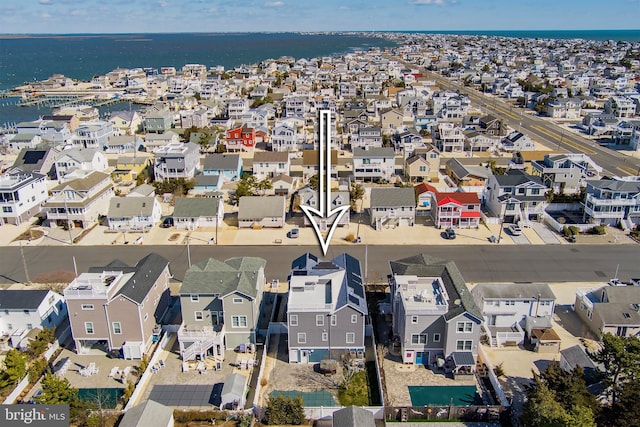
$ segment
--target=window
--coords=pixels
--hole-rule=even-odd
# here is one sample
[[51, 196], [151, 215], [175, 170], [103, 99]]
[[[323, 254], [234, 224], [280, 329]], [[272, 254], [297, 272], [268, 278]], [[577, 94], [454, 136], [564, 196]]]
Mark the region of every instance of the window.
[[235, 328], [243, 327], [247, 327], [247, 316], [232, 316], [232, 327]]
[[331, 326], [336, 326], [337, 324], [337, 320], [336, 315], [332, 315], [331, 318]]
[[349, 344], [354, 344], [355, 342], [355, 333], [351, 332], [347, 332], [349, 333], [346, 333], [346, 343]]
[[456, 349], [459, 351], [467, 350], [468, 351], [472, 349], [472, 341], [470, 340], [457, 340], [456, 343]]
[[419, 172], [426, 172], [426, 166], [419, 166]]
[[324, 315], [316, 315], [316, 326], [324, 326]]
[[306, 344], [306, 333], [298, 333], [297, 335], [298, 343], [301, 344]]
[[23, 310], [24, 315], [28, 315], [27, 316], [29, 315], [29, 310]]
[[195, 294], [191, 294], [190, 297], [191, 302], [198, 302], [199, 300], [199, 295]]
[[3, 208], [2, 208], [4, 213], [11, 213], [12, 211], [12, 207], [10, 206], [3, 206]]
[[432, 338], [433, 342], [440, 342], [440, 333], [434, 333]]
[[290, 326], [298, 326], [298, 315], [291, 315], [289, 320], [290, 322]]
[[351, 323], [357, 323], [358, 319], [358, 316], [356, 314], [352, 314], [354, 315], [351, 315]]
[[[29, 323], [28, 322], [26, 326], [27, 330], [29, 330], [33, 329], [33, 324]], [[629, 313], [624, 313], [627, 314]]]
[[471, 322], [457, 322], [457, 332], [460, 333], [469, 333], [473, 331], [473, 323]]
[[197, 321], [202, 321], [203, 319], [203, 312], [201, 311], [195, 311], [194, 313], [196, 322]]
[[241, 304], [243, 303], [243, 299], [241, 298], [233, 298], [233, 304]]
[[322, 335], [322, 341], [324, 342], [328, 341], [328, 334], [327, 332], [323, 332]]
[[92, 304], [82, 304], [81, 307], [82, 310], [94, 310], [94, 305]]
[[427, 342], [427, 334], [412, 334], [411, 339], [412, 344], [426, 344]]
[[121, 328], [121, 323], [119, 322], [114, 322], [112, 323], [113, 333], [116, 334], [120, 334], [122, 333]]
[[418, 316], [412, 316], [411, 319], [411, 323], [413, 324], [417, 324], [418, 322]]
[[94, 329], [93, 322], [85, 322], [84, 325], [86, 334], [94, 334]]

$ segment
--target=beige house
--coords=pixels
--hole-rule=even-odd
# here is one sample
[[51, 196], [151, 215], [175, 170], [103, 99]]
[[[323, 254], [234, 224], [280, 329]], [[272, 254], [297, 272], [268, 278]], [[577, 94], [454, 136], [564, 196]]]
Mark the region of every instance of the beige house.
[[[154, 334], [158, 332], [158, 325], [165, 313], [169, 300], [169, 281], [171, 277], [168, 260], [154, 253], [150, 253], [139, 261], [135, 266], [130, 266], [117, 259], [103, 267], [93, 267], [86, 273], [82, 273], [67, 286], [63, 293], [66, 301], [72, 334], [77, 354], [94, 354], [99, 351], [121, 350], [125, 359], [140, 359], [149, 349], [152, 343]], [[100, 342], [106, 342], [106, 346], [102, 347]]]
[[635, 336], [640, 332], [640, 286], [611, 286], [607, 285], [600, 288], [577, 288], [574, 306], [574, 311], [591, 332], [599, 338], [606, 333], [624, 337]]
[[404, 160], [404, 173], [406, 178], [413, 182], [420, 182], [424, 181], [435, 182], [439, 182], [440, 156], [440, 152], [432, 145], [430, 144], [424, 148], [416, 149], [415, 152]]
[[97, 222], [99, 215], [106, 213], [111, 198], [114, 194], [111, 180], [109, 175], [102, 172], [94, 171], [83, 177], [61, 183], [50, 190], [51, 196], [43, 205], [43, 209], [46, 213], [51, 227], [60, 226], [85, 228]]
[[403, 125], [403, 112], [393, 109], [380, 113], [380, 125], [382, 129], [383, 134], [390, 134]]

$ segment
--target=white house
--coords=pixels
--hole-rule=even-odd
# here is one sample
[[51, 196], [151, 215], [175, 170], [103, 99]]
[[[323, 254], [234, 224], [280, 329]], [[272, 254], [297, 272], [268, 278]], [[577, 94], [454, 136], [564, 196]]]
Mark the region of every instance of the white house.
[[510, 284], [478, 284], [471, 292], [475, 302], [482, 312], [484, 319], [484, 326], [491, 338], [491, 346], [502, 346], [509, 341], [514, 341], [519, 345], [524, 339], [525, 318], [530, 317], [549, 317], [553, 315], [555, 307], [555, 296], [548, 285], [544, 283]]
[[50, 290], [33, 290], [18, 289], [14, 290], [0, 290], [0, 351], [9, 347], [18, 347], [20, 343], [32, 329], [45, 327], [50, 328], [57, 327], [67, 317], [67, 308], [62, 296]]
[[71, 148], [62, 152], [54, 164], [58, 179], [62, 179], [66, 175], [78, 169], [85, 171], [105, 171], [108, 167], [108, 161], [104, 154], [96, 148]]
[[258, 180], [262, 180], [266, 178], [270, 178], [282, 174], [289, 175], [290, 171], [290, 160], [287, 152], [282, 152], [273, 151], [269, 152], [255, 152], [253, 160], [253, 174]]
[[353, 151], [353, 164], [354, 178], [358, 180], [383, 180], [390, 181], [395, 171], [395, 153], [392, 147], [382, 147], [380, 148], [355, 148]]
[[162, 209], [160, 204], [155, 197], [111, 197], [107, 217], [109, 231], [121, 231], [125, 232], [134, 231], [147, 231], [159, 222], [162, 215]]
[[0, 175], [0, 225], [5, 224], [13, 224], [18, 225], [38, 214], [41, 210], [41, 205], [48, 197], [48, 195], [45, 175], [34, 173], [25, 173], [19, 170], [15, 172]]

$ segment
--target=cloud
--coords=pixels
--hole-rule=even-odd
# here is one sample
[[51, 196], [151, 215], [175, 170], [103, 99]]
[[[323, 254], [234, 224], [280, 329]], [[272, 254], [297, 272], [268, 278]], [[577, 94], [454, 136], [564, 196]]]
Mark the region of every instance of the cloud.
[[410, 3], [408, 4], [417, 5], [442, 5], [446, 2], [443, 0], [412, 0], [408, 2]]
[[272, 1], [270, 2], [266, 2], [264, 5], [264, 7], [269, 8], [277, 8], [285, 6], [285, 3], [282, 1]]
[[53, 3], [53, 1], [51, 0], [39, 0], [39, 3], [43, 5], [52, 5]]
[[45, 19], [49, 19], [53, 17], [49, 14], [50, 13], [45, 12], [40, 14], [40, 18]]
[[75, 10], [71, 10], [70, 13], [71, 16], [83, 16], [87, 15], [87, 12], [85, 10], [73, 9]]
[[169, 4], [170, 3], [166, 0], [160, 0], [158, 3], [161, 8], [164, 8], [168, 6]]

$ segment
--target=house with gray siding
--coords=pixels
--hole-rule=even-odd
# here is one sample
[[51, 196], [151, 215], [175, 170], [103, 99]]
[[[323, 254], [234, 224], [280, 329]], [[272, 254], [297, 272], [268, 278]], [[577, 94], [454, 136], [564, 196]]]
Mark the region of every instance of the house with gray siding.
[[244, 196], [239, 199], [238, 218], [238, 226], [241, 228], [261, 228], [265, 227], [274, 228], [279, 228], [284, 227], [285, 221], [285, 196]]
[[224, 262], [211, 258], [192, 265], [185, 274], [180, 292], [180, 298], [183, 321], [178, 332], [178, 338], [182, 360], [192, 360], [198, 357], [203, 358], [207, 356], [223, 359], [225, 350], [256, 343], [256, 333], [262, 300], [262, 293], [265, 283], [264, 269], [266, 264], [265, 259], [254, 257], [238, 257], [228, 259]]
[[415, 193], [413, 188], [381, 188], [375, 187], [371, 189], [370, 216], [371, 226], [379, 231], [384, 227], [409, 226], [413, 226], [415, 222], [415, 216], [416, 206]]
[[333, 356], [338, 357], [346, 352], [350, 357], [363, 358], [365, 343], [365, 321], [368, 314], [361, 269], [359, 260], [347, 254], [343, 254], [329, 261], [320, 260], [309, 252], [293, 261], [290, 277], [287, 310], [289, 357], [289, 363], [314, 363]]
[[389, 281], [391, 291], [392, 323], [394, 337], [400, 344], [403, 363], [448, 368], [452, 373], [474, 372], [483, 317], [454, 262], [437, 259], [425, 254], [421, 254], [412, 257], [390, 262], [391, 274]]
[[154, 167], [154, 175], [156, 180], [162, 180], [172, 178], [177, 178], [192, 179], [200, 165], [199, 146], [194, 143], [171, 143], [159, 148], [154, 151], [155, 162]]
[[171, 277], [168, 260], [157, 254], [151, 252], [132, 267], [117, 259], [102, 267], [94, 267], [76, 277], [64, 290], [63, 294], [67, 304], [68, 314], [76, 352], [81, 355], [94, 354], [101, 341], [107, 343], [103, 350], [121, 350], [126, 359], [140, 359], [149, 349], [152, 343], [154, 333], [158, 331], [157, 327], [167, 310], [169, 301], [169, 281]]

